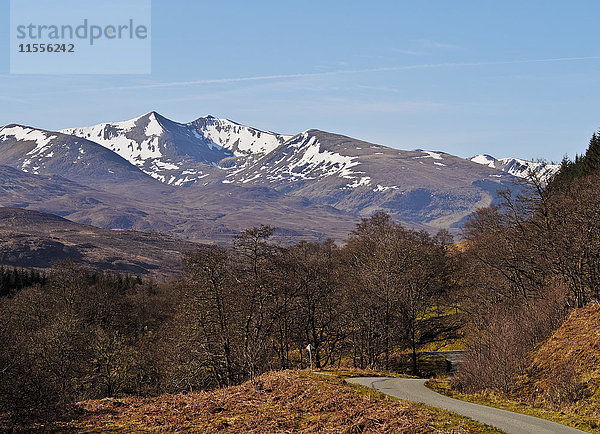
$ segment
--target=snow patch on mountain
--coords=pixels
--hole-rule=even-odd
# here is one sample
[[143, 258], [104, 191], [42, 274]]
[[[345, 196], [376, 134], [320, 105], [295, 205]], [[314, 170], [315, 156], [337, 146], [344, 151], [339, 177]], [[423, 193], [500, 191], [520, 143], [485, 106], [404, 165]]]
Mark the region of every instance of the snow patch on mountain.
[[385, 192], [391, 190], [396, 190], [400, 188], [397, 186], [383, 186], [379, 184], [377, 184], [375, 188], [374, 187], [373, 192]]
[[162, 126], [159, 122], [155, 114], [153, 112], [149, 118], [149, 122], [145, 128], [145, 134], [148, 136], [158, 136], [162, 135], [164, 131]]
[[308, 133], [303, 133], [297, 141], [290, 143], [290, 146], [297, 149], [300, 155], [300, 159], [289, 165], [289, 170], [296, 173], [296, 169], [301, 169], [299, 173], [303, 173], [307, 174], [318, 170], [323, 177], [336, 175], [345, 178], [353, 178], [354, 172], [349, 169], [359, 164], [354, 158], [325, 150], [321, 150], [320, 145], [316, 137], [309, 137]]
[[512, 175], [520, 177], [527, 178], [531, 172], [537, 173], [543, 171], [549, 171], [555, 173], [561, 167], [557, 165], [551, 165], [544, 163], [535, 162], [514, 158], [502, 158], [497, 160], [502, 168], [502, 170]]
[[244, 184], [251, 183], [263, 183], [271, 186], [308, 181], [318, 181], [332, 178], [341, 178], [348, 181], [340, 184], [340, 188], [349, 189], [365, 186], [371, 184], [371, 179], [355, 169], [360, 163], [357, 156], [342, 155], [334, 150], [323, 145], [318, 138], [319, 133], [308, 130], [298, 135], [278, 146], [274, 150], [260, 158], [248, 157], [243, 165], [238, 165], [230, 171], [223, 182], [228, 183], [232, 182]]
[[[11, 139], [26, 142], [34, 142], [36, 146], [25, 154], [27, 158], [23, 159], [19, 168], [25, 172], [31, 172], [37, 175], [39, 170], [44, 164], [39, 162], [40, 158], [49, 158], [53, 156], [53, 152], [46, 153], [52, 145], [52, 143], [58, 136], [44, 131], [18, 125], [14, 125], [4, 127], [0, 129], [0, 142]], [[32, 166], [34, 160], [37, 165]]]
[[27, 153], [27, 155], [36, 156], [46, 151], [52, 141], [58, 137], [55, 135], [49, 134], [37, 129], [15, 125], [16, 126], [10, 126], [0, 129], [0, 140], [4, 140], [11, 137], [19, 141], [31, 141], [36, 143], [36, 147]]
[[441, 160], [443, 159], [440, 153], [437, 152], [420, 150], [418, 151], [426, 154], [425, 156], [415, 157], [415, 159], [427, 158], [431, 158], [435, 160]]
[[475, 156], [470, 158], [469, 160], [476, 163], [480, 164], [485, 165], [491, 168], [496, 168], [495, 165], [496, 159], [493, 157], [489, 155], [485, 154], [479, 154]]
[[286, 143], [286, 150], [291, 153], [282, 152], [282, 158], [275, 162], [278, 166], [269, 172], [267, 179], [272, 182], [281, 180], [292, 181], [318, 179], [333, 176], [354, 180], [358, 174], [350, 169], [360, 164], [355, 157], [345, 156], [322, 148], [316, 136], [311, 136], [308, 132], [304, 132], [290, 141]]
[[367, 176], [365, 176], [354, 180], [353, 182], [346, 185], [346, 187], [353, 189], [359, 187], [363, 186], [367, 186], [371, 184], [371, 178]]

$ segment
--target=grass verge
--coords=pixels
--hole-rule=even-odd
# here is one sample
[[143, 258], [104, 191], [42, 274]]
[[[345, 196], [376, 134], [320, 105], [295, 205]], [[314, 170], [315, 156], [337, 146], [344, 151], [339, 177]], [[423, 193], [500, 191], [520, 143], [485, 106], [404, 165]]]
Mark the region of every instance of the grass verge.
[[464, 394], [452, 389], [448, 378], [435, 378], [428, 381], [426, 384], [430, 389], [452, 398], [514, 412], [528, 415], [552, 421], [588, 432], [600, 434], [600, 425], [598, 421], [583, 418], [579, 415], [566, 412], [559, 412], [539, 407], [535, 407], [522, 402], [516, 401], [506, 397], [489, 393], [483, 394]]

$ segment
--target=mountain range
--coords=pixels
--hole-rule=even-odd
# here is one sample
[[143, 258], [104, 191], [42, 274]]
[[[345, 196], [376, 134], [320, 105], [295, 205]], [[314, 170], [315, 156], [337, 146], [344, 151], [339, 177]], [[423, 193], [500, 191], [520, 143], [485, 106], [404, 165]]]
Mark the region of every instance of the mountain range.
[[268, 223], [276, 228], [276, 237], [284, 243], [331, 238], [342, 241], [361, 218], [383, 210], [405, 226], [431, 231], [444, 228], [456, 233], [472, 211], [498, 201], [497, 190], [509, 188], [517, 190], [523, 186], [522, 176], [532, 163], [516, 159], [512, 162], [481, 155], [468, 160], [439, 151], [402, 150], [314, 129], [290, 135], [264, 131], [208, 115], [187, 123], [177, 123], [153, 111], [130, 120], [52, 131], [12, 123], [0, 128], [0, 205], [51, 213], [79, 223], [106, 229], [122, 229], [161, 232], [194, 242], [226, 243], [242, 229]]

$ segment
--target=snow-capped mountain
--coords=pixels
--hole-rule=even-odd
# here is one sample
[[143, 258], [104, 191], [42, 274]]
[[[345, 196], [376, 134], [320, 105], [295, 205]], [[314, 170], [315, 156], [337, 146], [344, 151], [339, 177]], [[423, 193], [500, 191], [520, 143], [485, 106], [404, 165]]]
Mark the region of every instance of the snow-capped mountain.
[[520, 178], [529, 179], [531, 173], [540, 173], [545, 180], [557, 173], [561, 165], [530, 161], [517, 158], [504, 158], [498, 159], [486, 154], [479, 154], [469, 159], [469, 160], [479, 164], [485, 165], [491, 168], [497, 169]]
[[253, 181], [264, 184], [283, 183], [296, 183], [304, 181], [323, 179], [332, 176], [348, 180], [350, 182], [360, 178], [360, 172], [356, 172], [350, 169], [359, 164], [354, 157], [337, 153], [327, 149], [320, 143], [317, 130], [311, 130], [297, 135], [254, 162], [236, 170], [231, 171], [226, 177], [225, 183], [235, 182], [244, 184]]
[[505, 173], [490, 169], [442, 152], [422, 151], [405, 151], [374, 144], [339, 135], [316, 130], [309, 130], [294, 137], [263, 157], [237, 170], [230, 170], [222, 182], [248, 186], [255, 185], [273, 188], [291, 195], [310, 198], [311, 201], [363, 216], [367, 216], [378, 211], [384, 211], [401, 217], [405, 220], [441, 227], [455, 223], [473, 211], [475, 206], [489, 205], [495, 199], [497, 190], [513, 185], [513, 177]]
[[[235, 230], [255, 224], [270, 223], [285, 229], [288, 234], [347, 232], [355, 220], [383, 210], [403, 223], [418, 228], [457, 228], [470, 213], [497, 200], [497, 191], [509, 187], [518, 189], [515, 164], [480, 156], [471, 161], [441, 152], [419, 150], [409, 151], [392, 148], [318, 130], [308, 130], [292, 136], [252, 128], [228, 120], [205, 116], [188, 123], [175, 122], [153, 111], [128, 121], [104, 123], [89, 127], [68, 128], [57, 133], [13, 124], [0, 129], [0, 163], [36, 175], [58, 175], [83, 185], [108, 191], [112, 196], [104, 196], [91, 207], [84, 192], [79, 191], [76, 198], [69, 199], [68, 194], [44, 202], [45, 210], [57, 210], [83, 222], [106, 222], [102, 227], [137, 227], [158, 228], [193, 239], [207, 240], [216, 233], [223, 237]], [[123, 195], [125, 205], [119, 205], [118, 195]], [[13, 193], [9, 203], [19, 203]]]

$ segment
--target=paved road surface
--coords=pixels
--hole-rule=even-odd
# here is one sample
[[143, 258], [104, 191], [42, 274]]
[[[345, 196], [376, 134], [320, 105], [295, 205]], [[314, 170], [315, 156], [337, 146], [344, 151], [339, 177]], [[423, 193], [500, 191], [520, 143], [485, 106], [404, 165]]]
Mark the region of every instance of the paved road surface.
[[448, 410], [495, 427], [509, 433], [533, 433], [537, 434], [550, 433], [582, 433], [583, 431], [545, 420], [521, 414], [466, 402], [450, 398], [435, 392], [424, 386], [426, 379], [415, 379], [367, 377], [363, 378], [350, 378], [345, 381], [370, 387], [388, 395], [409, 401], [424, 403], [431, 406]]
[[431, 352], [427, 354], [431, 354], [438, 355], [444, 357], [449, 365], [447, 370], [447, 374], [454, 375], [458, 369], [461, 363], [464, 356], [465, 351], [461, 350], [452, 350], [448, 351], [441, 351]]

